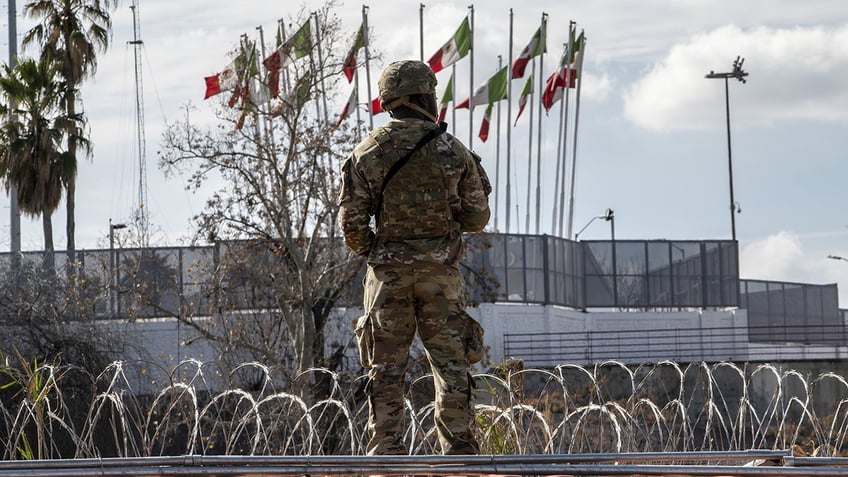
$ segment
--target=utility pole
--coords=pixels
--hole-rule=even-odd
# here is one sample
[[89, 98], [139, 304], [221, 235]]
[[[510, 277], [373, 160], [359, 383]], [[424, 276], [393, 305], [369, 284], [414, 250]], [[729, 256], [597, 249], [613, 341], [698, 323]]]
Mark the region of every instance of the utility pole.
[[128, 43], [134, 46], [135, 65], [137, 130], [137, 137], [139, 168], [138, 203], [138, 227], [141, 246], [146, 248], [149, 244], [149, 235], [147, 189], [146, 166], [146, 148], [144, 118], [144, 108], [141, 69], [141, 49], [143, 42], [140, 38], [140, 27], [138, 17], [138, 0], [134, 0], [130, 7], [133, 13], [133, 40]]
[[730, 117], [729, 98], [729, 78], [735, 78], [744, 84], [746, 82], [745, 78], [749, 74], [742, 70], [743, 58], [738, 56], [734, 62], [732, 71], [723, 73], [716, 73], [712, 71], [704, 77], [708, 79], [724, 79], [725, 85], [726, 114], [727, 136], [728, 163], [729, 173], [730, 208], [732, 238], [736, 242], [736, 230], [735, 215], [738, 209], [734, 196], [733, 175], [731, 141]]
[[[10, 202], [10, 249], [12, 256], [12, 261], [13, 269], [17, 270], [20, 263], [21, 242], [20, 219], [20, 213], [18, 206], [15, 187], [12, 183], [9, 190]], [[13, 69], [17, 61], [16, 0], [8, 0], [9, 49], [9, 66]]]

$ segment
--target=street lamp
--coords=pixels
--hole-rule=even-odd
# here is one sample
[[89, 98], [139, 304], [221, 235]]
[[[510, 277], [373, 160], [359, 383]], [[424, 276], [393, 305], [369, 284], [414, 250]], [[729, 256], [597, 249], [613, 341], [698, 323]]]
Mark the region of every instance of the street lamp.
[[110, 285], [109, 289], [110, 303], [110, 312], [113, 318], [115, 317], [116, 309], [115, 289], [117, 288], [117, 278], [115, 274], [116, 256], [114, 249], [114, 231], [126, 228], [127, 224], [121, 223], [113, 224], [111, 218], [109, 220], [109, 239], [110, 261]]
[[725, 85], [726, 112], [727, 132], [728, 161], [729, 173], [730, 207], [732, 234], [732, 239], [736, 241], [736, 235], [735, 214], [737, 210], [741, 211], [741, 209], [737, 209], [737, 204], [734, 199], [733, 177], [732, 164], [731, 140], [730, 121], [729, 94], [729, 88], [728, 84], [730, 78], [735, 78], [744, 84], [746, 82], [745, 78], [749, 74], [742, 70], [743, 58], [738, 56], [734, 62], [732, 71], [724, 73], [716, 73], [712, 71], [704, 77], [708, 79], [725, 79]]
[[848, 258], [836, 255], [828, 255], [827, 258], [830, 259], [836, 260], [840, 260], [848, 262]]
[[614, 218], [614, 211], [608, 208], [603, 215], [594, 217], [581, 228], [575, 235], [574, 240], [577, 241], [581, 233], [590, 225], [597, 219], [602, 219], [611, 223], [611, 239], [614, 243], [615, 239]]
[[610, 222], [611, 232], [612, 278], [612, 287], [613, 306], [618, 307], [617, 286], [617, 264], [615, 239], [614, 212], [611, 208], [607, 208], [603, 215], [593, 217], [590, 221], [585, 224], [575, 235], [574, 240], [577, 241], [581, 233], [592, 223], [597, 219], [601, 219]]

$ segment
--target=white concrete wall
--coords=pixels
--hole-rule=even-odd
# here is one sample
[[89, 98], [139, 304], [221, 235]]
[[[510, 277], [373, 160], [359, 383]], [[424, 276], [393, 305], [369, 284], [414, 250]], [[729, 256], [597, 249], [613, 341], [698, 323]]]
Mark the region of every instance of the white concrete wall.
[[[607, 358], [610, 352], [624, 355], [635, 350], [642, 357], [637, 361], [622, 359], [625, 363], [669, 361], [681, 362], [704, 361], [751, 361], [843, 359], [848, 356], [848, 347], [811, 346], [802, 344], [781, 345], [749, 343], [746, 330], [747, 316], [745, 310], [674, 312], [627, 312], [609, 311], [587, 312], [551, 306], [514, 304], [484, 304], [468, 311], [484, 326], [488, 355], [481, 368], [498, 364], [507, 358], [525, 359], [525, 356], [505, 356], [505, 337], [510, 334], [529, 333], [544, 335], [555, 333], [568, 333], [570, 340], [585, 339], [579, 345], [556, 350], [555, 357], [546, 362], [533, 362], [534, 366], [553, 366], [566, 363], [589, 365]], [[198, 336], [196, 331], [171, 319], [152, 319], [120, 324], [127, 327], [130, 342], [137, 344], [140, 350], [125, 358], [129, 360], [139, 359], [148, 363], [145, 381], [139, 385], [161, 390], [161, 385], [155, 382], [168, 377], [162, 375], [187, 359], [203, 363], [217, 361], [218, 355], [215, 346]], [[342, 345], [346, 347], [346, 365], [352, 369], [358, 368], [358, 353], [352, 338], [354, 320], [362, 313], [358, 308], [336, 310], [334, 318], [325, 331], [328, 349]], [[593, 332], [606, 332], [629, 331], [616, 338], [615, 343], [587, 341]], [[203, 375], [213, 387], [225, 385], [226, 376], [211, 370]], [[193, 373], [192, 366], [183, 366], [176, 375], [183, 379]], [[669, 330], [665, 336], [651, 340], [648, 334], [654, 330]], [[711, 336], [713, 328], [725, 328], [718, 336]], [[604, 349], [607, 355], [602, 356], [592, 350]], [[701, 339], [696, 343], [691, 342], [693, 334]], [[734, 330], [732, 336], [727, 335], [729, 329]]]

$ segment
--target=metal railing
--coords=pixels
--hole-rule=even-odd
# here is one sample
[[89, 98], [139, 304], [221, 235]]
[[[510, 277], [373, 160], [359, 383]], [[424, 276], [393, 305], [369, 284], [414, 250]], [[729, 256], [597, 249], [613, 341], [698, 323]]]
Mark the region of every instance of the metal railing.
[[848, 476], [848, 458], [793, 457], [789, 451], [773, 450], [750, 450], [730, 452], [681, 452], [525, 455], [436, 456], [194, 456], [14, 461], [0, 462], [0, 476], [25, 475], [36, 477], [54, 476], [123, 475], [129, 476], [152, 475], [255, 475], [272, 476], [295, 475], [325, 475], [344, 476], [367, 475], [420, 475], [437, 476], [460, 475], [626, 475], [691, 476]]
[[[505, 333], [503, 337], [504, 356], [520, 356], [528, 367], [543, 367], [565, 362], [589, 364], [607, 360], [615, 360], [630, 364], [666, 361], [687, 362], [694, 360], [711, 362], [726, 361], [752, 361], [833, 359], [841, 354], [848, 356], [847, 344], [844, 339], [845, 326], [840, 324], [811, 327], [805, 325], [702, 327], [573, 332]], [[768, 335], [792, 337], [778, 341], [757, 342], [757, 338]]]
[[[719, 309], [743, 307], [749, 311], [752, 325], [835, 325], [843, 322], [838, 310], [836, 285], [795, 284], [740, 279], [738, 275], [738, 246], [734, 241], [640, 241], [628, 240], [579, 242], [543, 235], [479, 234], [468, 237], [467, 257], [463, 263], [470, 298], [477, 302], [504, 302], [555, 305], [584, 310], [597, 308], [646, 310]], [[274, 307], [272, 285], [266, 276], [252, 276], [252, 272], [273, 259], [273, 250], [259, 248], [250, 258], [255, 264], [231, 258], [243, 242], [221, 242], [211, 246], [77, 251], [75, 268], [87, 288], [80, 293], [92, 301], [91, 312], [97, 318], [136, 316], [158, 317], [180, 312], [201, 315], [214, 314], [225, 300], [229, 310]], [[19, 257], [0, 253], [0, 272], [10, 270], [13, 263], [41, 266], [43, 252], [26, 252]], [[361, 279], [353, 279], [338, 305], [357, 306], [361, 303]], [[58, 280], [65, 278], [66, 254], [60, 251], [53, 254]], [[146, 295], [144, 304], [133, 298], [140, 289]], [[220, 273], [222, 263], [236, 263], [227, 266], [226, 275]], [[773, 338], [769, 332], [763, 339]]]
[[[580, 242], [544, 235], [478, 234], [468, 236], [467, 255], [464, 264], [471, 298], [478, 302], [511, 302], [549, 304], [583, 309], [595, 307], [638, 308], [663, 307], [685, 308], [733, 307], [739, 304], [737, 244], [731, 241], [592, 241]], [[221, 242], [210, 246], [196, 247], [124, 248], [75, 252], [77, 274], [84, 277], [88, 284], [101, 285], [94, 312], [98, 317], [123, 316], [131, 312], [138, 316], [161, 316], [161, 310], [180, 310], [189, 301], [198, 313], [212, 313], [216, 305], [213, 290], [240, 297], [245, 308], [271, 305], [269, 283], [251, 279], [245, 270], [212, 283], [219, 264], [243, 242]], [[40, 265], [44, 257], [43, 252], [26, 252], [19, 256], [0, 254], [0, 269], [10, 269], [13, 263]], [[58, 277], [63, 277], [68, 266], [66, 252], [58, 251], [51, 255]], [[151, 299], [143, 307], [131, 300], [128, 291], [144, 289]], [[269, 248], [252, 256], [257, 262], [268, 261], [274, 252]], [[349, 285], [354, 288], [361, 286], [358, 279]]]

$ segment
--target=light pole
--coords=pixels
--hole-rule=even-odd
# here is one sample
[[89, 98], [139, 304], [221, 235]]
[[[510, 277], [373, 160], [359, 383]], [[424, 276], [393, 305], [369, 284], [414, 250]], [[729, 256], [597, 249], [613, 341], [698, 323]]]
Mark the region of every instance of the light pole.
[[613, 306], [617, 307], [618, 303], [617, 292], [617, 262], [616, 255], [614, 211], [610, 208], [608, 208], [603, 215], [594, 217], [575, 234], [574, 240], [577, 241], [581, 233], [592, 223], [597, 219], [601, 219], [610, 222], [611, 240], [611, 254], [612, 264], [611, 268], [612, 276], [612, 290]]
[[109, 239], [110, 261], [110, 285], [109, 289], [110, 303], [110, 312], [113, 319], [116, 313], [116, 303], [115, 290], [117, 287], [117, 278], [115, 274], [116, 256], [114, 249], [114, 231], [126, 228], [128, 226], [123, 223], [113, 224], [111, 218], [109, 220]]
[[738, 56], [734, 62], [732, 71], [724, 73], [716, 73], [712, 71], [704, 77], [708, 79], [724, 79], [725, 83], [726, 114], [727, 130], [728, 165], [729, 171], [730, 207], [732, 234], [732, 239], [736, 242], [736, 235], [735, 214], [737, 210], [737, 206], [734, 199], [733, 176], [732, 161], [731, 140], [730, 119], [729, 96], [729, 78], [735, 78], [743, 83], [746, 83], [745, 77], [749, 74], [742, 70], [743, 58]]
[[611, 239], [614, 243], [615, 239], [614, 216], [614, 211], [608, 208], [603, 215], [594, 217], [581, 228], [575, 235], [574, 240], [578, 242], [579, 235], [590, 225], [597, 219], [602, 219], [611, 223]]
[[828, 259], [839, 260], [848, 262], [848, 258], [836, 255], [828, 255], [827, 257]]

